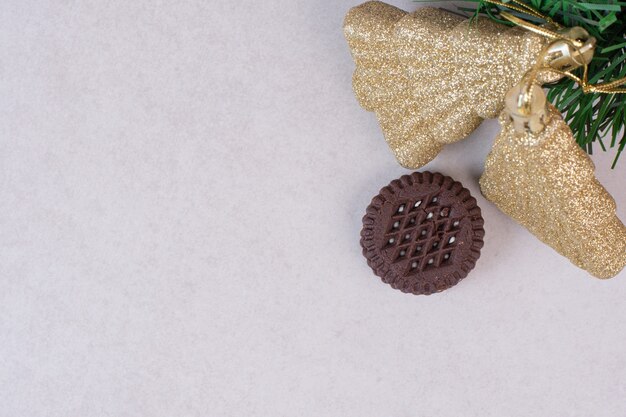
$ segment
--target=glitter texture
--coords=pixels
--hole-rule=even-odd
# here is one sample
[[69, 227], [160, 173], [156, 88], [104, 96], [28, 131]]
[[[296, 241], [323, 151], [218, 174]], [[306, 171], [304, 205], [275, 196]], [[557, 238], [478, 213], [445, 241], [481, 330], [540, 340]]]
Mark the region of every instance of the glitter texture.
[[344, 32], [356, 64], [353, 80], [353, 88], [360, 103], [367, 110], [376, 112], [386, 140], [400, 163], [407, 168], [419, 168], [433, 159], [446, 143], [456, 142], [468, 136], [484, 119], [497, 117], [503, 108], [505, 94], [533, 65], [545, 43], [542, 37], [519, 28], [509, 28], [486, 19], [478, 19], [470, 25], [467, 19], [443, 10], [426, 7], [410, 14], [384, 3], [374, 1], [365, 3], [350, 10], [344, 22]]
[[502, 129], [486, 162], [485, 171], [480, 180], [482, 193], [501, 210], [521, 224], [542, 241], [570, 260], [579, 267], [599, 278], [609, 278], [618, 274], [626, 264], [626, 228], [616, 216], [616, 204], [612, 197], [595, 178], [593, 161], [576, 143], [571, 130], [554, 106], [548, 105], [549, 120], [544, 130], [540, 134], [516, 133], [509, 114], [505, 110], [500, 117]]

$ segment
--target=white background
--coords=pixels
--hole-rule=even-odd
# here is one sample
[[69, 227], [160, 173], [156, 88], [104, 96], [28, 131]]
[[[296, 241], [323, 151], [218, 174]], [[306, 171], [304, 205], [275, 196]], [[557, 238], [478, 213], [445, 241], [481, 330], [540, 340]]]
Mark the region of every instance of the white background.
[[[351, 90], [352, 60], [342, 33], [342, 18], [355, 1], [94, 1], [4, 1], [0, 8], [0, 417], [57, 416], [263, 416], [614, 417], [626, 415], [626, 272], [609, 281], [596, 280], [579, 270], [498, 211], [480, 195], [476, 180], [499, 126], [489, 120], [466, 141], [448, 147], [428, 168], [453, 176], [473, 191], [486, 217], [486, 244], [476, 269], [454, 289], [429, 297], [408, 296], [383, 285], [368, 268], [359, 248], [361, 217], [372, 196], [391, 180], [407, 172], [395, 163], [373, 115], [359, 108]], [[618, 201], [620, 218], [626, 219], [625, 160], [613, 172], [608, 168], [614, 154], [597, 151], [598, 177]], [[395, 1], [403, 9], [416, 9], [414, 2]]]

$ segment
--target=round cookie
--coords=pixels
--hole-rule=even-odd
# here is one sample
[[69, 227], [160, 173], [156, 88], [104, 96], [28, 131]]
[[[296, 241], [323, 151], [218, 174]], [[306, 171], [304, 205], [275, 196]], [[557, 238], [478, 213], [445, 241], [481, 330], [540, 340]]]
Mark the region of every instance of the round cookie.
[[445, 290], [455, 285], [473, 269], [483, 247], [484, 221], [475, 198], [457, 181], [438, 173], [415, 173], [401, 177], [382, 189], [367, 208], [361, 233], [361, 244], [364, 255], [376, 275], [396, 289], [409, 293], [426, 295]]

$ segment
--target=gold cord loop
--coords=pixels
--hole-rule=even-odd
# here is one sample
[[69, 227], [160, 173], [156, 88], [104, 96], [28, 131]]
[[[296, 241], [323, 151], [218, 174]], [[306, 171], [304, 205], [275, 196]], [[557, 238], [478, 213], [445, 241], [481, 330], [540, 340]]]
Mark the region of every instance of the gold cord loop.
[[498, 14], [503, 18], [525, 29], [553, 40], [562, 39], [562, 35], [545, 27], [538, 26], [522, 19], [505, 11], [502, 11]]

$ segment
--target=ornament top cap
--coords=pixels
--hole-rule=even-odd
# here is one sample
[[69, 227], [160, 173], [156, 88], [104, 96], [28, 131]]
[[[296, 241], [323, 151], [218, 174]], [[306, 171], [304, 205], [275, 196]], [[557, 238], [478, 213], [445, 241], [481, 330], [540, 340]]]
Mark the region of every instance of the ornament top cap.
[[522, 134], [529, 131], [532, 133], [540, 133], [543, 129], [548, 118], [547, 111], [547, 102], [545, 94], [539, 85], [525, 80], [514, 87], [506, 94], [505, 101], [507, 111], [513, 123], [514, 128], [517, 132]]
[[562, 71], [569, 71], [581, 67], [590, 63], [594, 55], [596, 43], [596, 39], [589, 34], [586, 30], [577, 26], [570, 28], [564, 29], [558, 32], [562, 37], [552, 42], [547, 48], [544, 55], [544, 62], [550, 67]]

